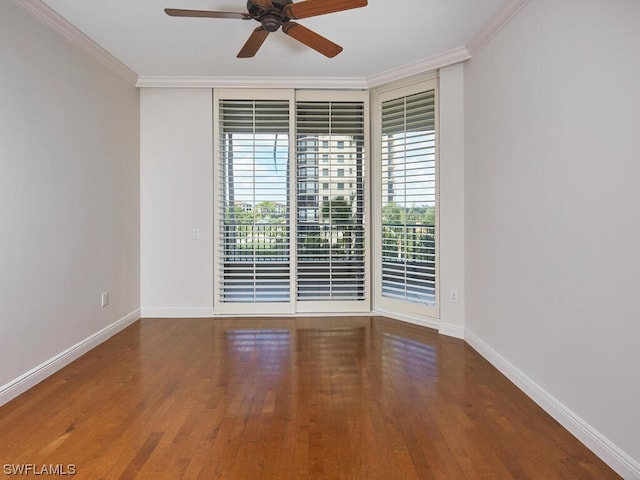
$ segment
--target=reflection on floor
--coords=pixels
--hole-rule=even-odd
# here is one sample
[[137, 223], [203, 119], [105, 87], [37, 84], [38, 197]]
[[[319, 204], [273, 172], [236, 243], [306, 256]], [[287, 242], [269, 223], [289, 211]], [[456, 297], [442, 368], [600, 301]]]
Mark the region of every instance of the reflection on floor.
[[143, 319], [0, 409], [0, 459], [6, 465], [74, 465], [77, 479], [267, 479], [357, 479], [403, 480], [487, 478], [496, 479], [603, 479], [619, 477], [462, 341], [442, 336], [431, 330], [379, 317], [334, 317], [326, 318], [210, 319]]

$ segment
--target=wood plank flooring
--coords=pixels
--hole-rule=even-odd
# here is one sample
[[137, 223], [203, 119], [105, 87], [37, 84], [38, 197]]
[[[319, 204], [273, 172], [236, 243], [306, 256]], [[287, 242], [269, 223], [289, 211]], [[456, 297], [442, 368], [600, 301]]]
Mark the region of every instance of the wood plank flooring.
[[554, 421], [463, 341], [441, 336], [431, 330], [379, 317], [281, 319], [142, 319], [24, 394], [0, 408], [0, 467], [73, 465], [76, 479], [292, 479], [397, 480], [455, 479], [607, 479], [619, 477], [569, 433]]

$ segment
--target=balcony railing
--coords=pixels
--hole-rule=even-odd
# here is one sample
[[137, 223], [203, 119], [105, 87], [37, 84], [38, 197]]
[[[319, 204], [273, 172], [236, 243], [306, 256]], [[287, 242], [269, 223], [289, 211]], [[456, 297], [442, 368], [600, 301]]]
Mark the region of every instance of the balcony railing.
[[[320, 223], [305, 224], [305, 229], [298, 231], [297, 260], [299, 300], [305, 296], [306, 289], [318, 291], [324, 284], [345, 290], [344, 295], [354, 295], [360, 297], [364, 289], [364, 240], [362, 227], [342, 225], [326, 229]], [[288, 282], [290, 265], [290, 226], [281, 224], [227, 224], [223, 226], [224, 240], [223, 282], [228, 281], [237, 288], [244, 284], [257, 291], [273, 287], [273, 282]], [[410, 225], [387, 224], [382, 227], [382, 294], [386, 296], [416, 303], [433, 304], [435, 300], [436, 263], [435, 229], [433, 225], [414, 224]]]

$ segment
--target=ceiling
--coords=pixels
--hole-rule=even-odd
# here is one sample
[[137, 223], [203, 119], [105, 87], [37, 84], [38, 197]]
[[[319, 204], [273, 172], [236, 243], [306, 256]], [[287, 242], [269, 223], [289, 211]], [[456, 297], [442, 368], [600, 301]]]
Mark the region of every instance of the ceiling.
[[366, 7], [297, 21], [343, 46], [345, 51], [330, 60], [279, 31], [270, 35], [254, 58], [238, 59], [236, 55], [254, 28], [260, 25], [256, 22], [231, 19], [168, 17], [163, 8], [172, 8], [245, 12], [247, 4], [242, 0], [41, 0], [57, 13], [135, 72], [140, 77], [191, 77], [366, 78], [418, 62], [422, 62], [467, 45], [508, 6], [511, 0], [370, 0]]

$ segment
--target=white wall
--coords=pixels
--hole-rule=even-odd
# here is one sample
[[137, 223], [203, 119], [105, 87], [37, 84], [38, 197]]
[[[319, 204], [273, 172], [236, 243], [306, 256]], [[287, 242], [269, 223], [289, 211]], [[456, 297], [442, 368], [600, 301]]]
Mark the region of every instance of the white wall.
[[[26, 14], [11, 2], [1, 1], [0, 6], [0, 219], [0, 403], [20, 392], [12, 388], [23, 375], [117, 321], [135, 313], [139, 307], [139, 147], [138, 133], [139, 99], [136, 89]], [[110, 305], [101, 308], [100, 297], [103, 291], [110, 291]]]
[[[212, 93], [211, 89], [143, 88], [141, 92], [141, 300], [143, 316], [213, 316], [213, 250]], [[444, 293], [441, 304], [441, 333], [462, 337], [464, 330], [464, 154], [461, 140], [463, 136], [463, 67], [459, 65], [442, 70], [440, 86], [441, 144], [441, 273], [441, 288]], [[452, 289], [459, 291], [458, 303], [449, 302], [448, 292]], [[200, 229], [200, 240], [192, 240], [193, 228]]]
[[[150, 88], [141, 91], [141, 292], [142, 315], [147, 316], [213, 316], [213, 299], [213, 176], [212, 89], [156, 89]], [[201, 239], [193, 240], [193, 229], [199, 229]]]
[[640, 75], [640, 2], [633, 0], [535, 0], [465, 66], [465, 134], [466, 322], [470, 341], [530, 381], [549, 405], [557, 400], [557, 412], [576, 416], [575, 423], [587, 429], [580, 437], [629, 478], [640, 478], [640, 395], [639, 368], [640, 308], [637, 300], [640, 268], [640, 224], [638, 220], [640, 165], [640, 96], [638, 86]]
[[[465, 301], [464, 192], [464, 68], [461, 63], [439, 70], [439, 192], [440, 276], [439, 280], [440, 294], [440, 333], [458, 337], [464, 337], [465, 319]], [[451, 291], [457, 292], [457, 300], [452, 302]]]

